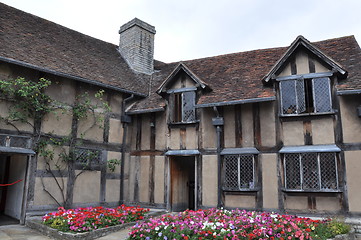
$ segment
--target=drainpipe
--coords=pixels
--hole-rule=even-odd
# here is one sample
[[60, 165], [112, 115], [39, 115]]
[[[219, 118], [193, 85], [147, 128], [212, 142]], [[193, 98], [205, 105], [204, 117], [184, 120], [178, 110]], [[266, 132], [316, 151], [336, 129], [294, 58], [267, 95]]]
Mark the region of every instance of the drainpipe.
[[217, 208], [220, 208], [224, 206], [224, 204], [222, 200], [222, 176], [221, 169], [222, 171], [221, 160], [221, 140], [222, 126], [224, 125], [224, 121], [223, 117], [221, 117], [217, 108], [218, 107], [214, 107], [213, 109], [216, 115], [216, 117], [212, 119], [212, 125], [216, 127], [217, 139], [217, 177], [218, 181], [217, 182], [218, 186], [217, 195]]
[[124, 175], [125, 157], [126, 147], [127, 131], [127, 127], [128, 123], [131, 123], [131, 117], [125, 113], [125, 108], [127, 103], [132, 100], [134, 99], [134, 93], [127, 98], [123, 100], [122, 105], [122, 110], [121, 121], [123, 125], [123, 138], [122, 142], [121, 159], [121, 169], [120, 176], [121, 174], [120, 189], [120, 204], [123, 204], [125, 200], [124, 199]]

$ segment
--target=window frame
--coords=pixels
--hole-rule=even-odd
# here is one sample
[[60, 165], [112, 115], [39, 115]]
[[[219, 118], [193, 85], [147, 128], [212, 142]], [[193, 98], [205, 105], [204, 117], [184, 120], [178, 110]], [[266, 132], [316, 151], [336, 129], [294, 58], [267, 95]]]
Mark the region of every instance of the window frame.
[[[330, 114], [334, 113], [332, 101], [332, 88], [331, 73], [317, 73], [313, 74], [295, 75], [276, 78], [279, 83], [280, 115], [285, 117], [290, 116], [302, 116], [315, 115]], [[325, 93], [321, 94], [316, 94], [317, 90], [318, 92], [317, 86], [321, 86], [319, 83], [323, 81], [327, 89], [323, 89]], [[288, 92], [284, 89], [291, 88], [292, 83], [294, 86], [291, 91], [293, 90], [293, 93]], [[289, 102], [290, 106], [287, 110], [285, 107], [285, 102]], [[325, 108], [324, 104], [329, 109], [324, 110], [321, 108]], [[292, 112], [287, 113], [288, 109]], [[311, 91], [313, 93], [310, 95]]]
[[[340, 181], [340, 167], [341, 169], [339, 152], [316, 152], [312, 151], [310, 152], [297, 152], [281, 153], [281, 159], [283, 174], [283, 190], [291, 192], [342, 192]], [[304, 161], [313, 161], [309, 159], [302, 159], [307, 154], [316, 154], [317, 158], [317, 178], [318, 182], [317, 183], [318, 187], [316, 188], [304, 187], [311, 185], [310, 182], [305, 181], [304, 171], [305, 173]], [[299, 172], [298, 174], [300, 179], [299, 180], [300, 185], [299, 188], [291, 187], [290, 188], [287, 182], [288, 178], [286, 156], [291, 154], [298, 155], [298, 162]], [[324, 181], [328, 181], [323, 179], [323, 175], [330, 175], [330, 173], [325, 174], [321, 171], [323, 170], [322, 163], [321, 154], [333, 154], [334, 160], [334, 170], [331, 174], [335, 174], [335, 179], [331, 180], [337, 185], [333, 188], [323, 188], [324, 185], [326, 185]], [[289, 173], [293, 176], [298, 175], [295, 173]], [[306, 172], [310, 175], [310, 170]], [[295, 168], [294, 163], [292, 168]], [[307, 167], [309, 167], [310, 163]]]
[[[192, 88], [183, 88], [170, 90], [167, 92], [169, 95], [169, 102], [168, 100], [169, 106], [169, 124], [190, 124], [198, 122], [197, 117], [195, 105], [196, 105], [196, 88], [190, 87]], [[186, 115], [185, 111], [191, 111], [190, 115]], [[190, 100], [190, 102], [185, 103], [186, 100]], [[187, 119], [191, 118], [191, 120]]]
[[[102, 169], [104, 165], [103, 156], [103, 151], [99, 149], [80, 147], [75, 147], [73, 151], [75, 161], [75, 169], [78, 170], [98, 170], [98, 171]], [[84, 157], [82, 156], [84, 153], [88, 155], [91, 154], [93, 155], [93, 158], [90, 158], [87, 156]], [[81, 161], [85, 158], [86, 161]]]
[[[259, 184], [259, 174], [258, 151], [256, 152], [245, 152], [237, 153], [229, 151], [230, 152], [221, 153], [222, 159], [222, 190], [228, 192], [244, 192], [257, 191], [260, 189]], [[241, 176], [240, 176], [242, 172], [241, 170], [242, 164], [242, 157], [251, 157], [252, 159], [252, 180], [253, 186], [243, 187], [242, 188], [241, 180]], [[226, 181], [228, 171], [226, 165], [227, 157], [237, 157], [237, 170], [236, 168], [237, 176], [237, 187], [227, 186], [226, 185], [227, 179]]]

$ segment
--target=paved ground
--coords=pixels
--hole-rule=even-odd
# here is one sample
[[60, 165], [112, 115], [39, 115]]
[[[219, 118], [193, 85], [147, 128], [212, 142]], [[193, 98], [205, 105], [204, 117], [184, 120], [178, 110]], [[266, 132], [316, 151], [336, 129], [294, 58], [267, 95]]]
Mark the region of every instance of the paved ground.
[[[37, 231], [29, 228], [23, 225], [15, 224], [17, 225], [10, 225], [0, 226], [0, 239], [3, 240], [52, 240], [52, 238], [47, 237], [43, 235]], [[125, 240], [128, 236], [129, 229], [126, 229], [119, 231], [97, 239], [101, 240]]]

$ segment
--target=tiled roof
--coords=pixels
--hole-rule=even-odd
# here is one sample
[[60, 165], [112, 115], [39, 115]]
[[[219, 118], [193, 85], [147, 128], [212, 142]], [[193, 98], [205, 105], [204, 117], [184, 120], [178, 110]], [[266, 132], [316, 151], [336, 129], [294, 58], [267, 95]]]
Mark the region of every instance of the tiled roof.
[[[45, 69], [107, 85], [126, 90], [141, 93], [147, 93], [145, 85], [150, 81], [148, 75], [136, 74], [131, 70], [118, 51], [116, 45], [105, 42], [80, 33], [46, 20], [0, 3], [0, 56], [2, 60], [9, 60], [32, 65], [39, 69]], [[133, 84], [136, 80], [139, 84]]]
[[[264, 86], [262, 79], [282, 56], [287, 51], [288, 47], [282, 47], [280, 48], [275, 48], [256, 50], [224, 55], [187, 61], [182, 62], [213, 90], [202, 95], [198, 101], [198, 104], [224, 103], [234, 101], [246, 101], [252, 99], [271, 98], [276, 96], [272, 86]], [[348, 72], [348, 77], [338, 83], [337, 90], [346, 90], [361, 89], [361, 49], [353, 36], [344, 37], [317, 42], [312, 43], [326, 55], [333, 59], [343, 66]], [[159, 86], [179, 63], [172, 63], [158, 68], [162, 70], [154, 75], [152, 93], [148, 98], [133, 105], [130, 111], [138, 110], [153, 109], [164, 107], [165, 102], [161, 97], [154, 93], [157, 88], [157, 81]]]

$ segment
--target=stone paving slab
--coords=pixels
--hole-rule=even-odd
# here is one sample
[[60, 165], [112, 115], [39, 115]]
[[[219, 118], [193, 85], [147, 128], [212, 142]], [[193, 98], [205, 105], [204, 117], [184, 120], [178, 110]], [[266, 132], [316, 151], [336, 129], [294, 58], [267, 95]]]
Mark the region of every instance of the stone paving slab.
[[[51, 238], [43, 235], [38, 231], [32, 229], [23, 225], [22, 225], [16, 224], [18, 225], [12, 225], [0, 226], [0, 240], [54, 240], [54, 238]], [[103, 237], [97, 238], [95, 239], [104, 240], [123, 240], [127, 239], [130, 228], [129, 228], [118, 231]]]
[[18, 225], [10, 225], [0, 226], [0, 239], [3, 240], [52, 240], [52, 239], [43, 235], [37, 231], [29, 228], [23, 225], [22, 225], [16, 224]]

